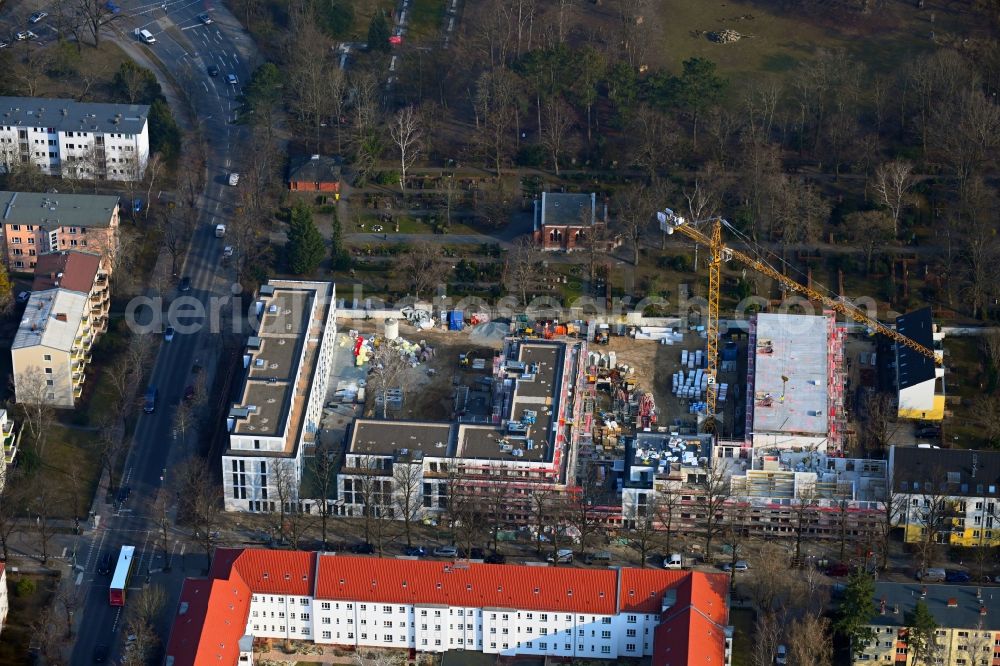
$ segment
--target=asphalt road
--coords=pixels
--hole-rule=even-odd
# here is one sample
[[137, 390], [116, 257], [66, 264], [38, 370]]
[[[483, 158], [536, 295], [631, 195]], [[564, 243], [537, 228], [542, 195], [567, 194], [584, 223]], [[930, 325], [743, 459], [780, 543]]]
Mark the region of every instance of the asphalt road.
[[[77, 561], [83, 570], [77, 581], [85, 598], [81, 623], [72, 655], [72, 664], [91, 664], [96, 645], [110, 646], [109, 662], [116, 663], [123, 643], [122, 630], [125, 618], [121, 608], [110, 607], [108, 589], [111, 577], [95, 573], [103, 553], [110, 552], [115, 560], [122, 545], [136, 545], [137, 553], [126, 600], [137, 595], [145, 584], [161, 584], [169, 594], [163, 627], [157, 627], [162, 642], [166, 642], [170, 619], [183, 576], [200, 574], [205, 564], [203, 555], [190, 556], [191, 546], [178, 531], [171, 537], [172, 571], [162, 572], [164, 554], [155, 547], [157, 539], [151, 509], [161, 488], [170, 481], [170, 468], [184, 458], [172, 427], [175, 410], [187, 385], [193, 383], [193, 367], [200, 364], [211, 375], [220, 337], [203, 326], [190, 333], [175, 324], [178, 331], [172, 342], [161, 342], [149, 384], [159, 390], [155, 412], [140, 416], [126, 464], [123, 483], [132, 488], [129, 499], [119, 511], [105, 504], [100, 527], [81, 538]], [[196, 298], [208, 308], [210, 297], [229, 295], [233, 277], [221, 261], [224, 240], [215, 238], [214, 225], [226, 222], [234, 199], [234, 189], [225, 184], [227, 172], [233, 169], [233, 155], [245, 129], [230, 122], [240, 87], [225, 83], [225, 74], [234, 73], [242, 82], [250, 78], [250, 65], [241, 54], [240, 46], [253, 47], [241, 26], [222, 8], [214, 9], [201, 2], [178, 1], [150, 4], [124, 0], [118, 2], [127, 16], [119, 28], [128, 39], [135, 28], [147, 28], [156, 38], [156, 44], [139, 46], [148, 60], [158, 61], [175, 81], [185, 81], [208, 144], [208, 174], [206, 186], [199, 203], [199, 221], [182, 274], [191, 279], [191, 290], [183, 294], [173, 292], [165, 295], [165, 301], [175, 301], [180, 296]], [[205, 27], [196, 16], [209, 10], [216, 22]], [[212, 63], [221, 69], [219, 77], [210, 77], [206, 70]]]

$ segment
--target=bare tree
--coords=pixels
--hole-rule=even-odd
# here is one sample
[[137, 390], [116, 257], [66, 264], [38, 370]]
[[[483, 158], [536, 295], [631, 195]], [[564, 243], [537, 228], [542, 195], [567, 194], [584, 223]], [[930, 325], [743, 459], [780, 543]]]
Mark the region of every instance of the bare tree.
[[711, 546], [714, 539], [722, 530], [724, 517], [723, 508], [731, 496], [729, 479], [722, 465], [715, 465], [710, 467], [705, 467], [699, 471], [697, 481], [697, 500], [699, 508], [702, 513], [701, 522], [704, 530], [705, 558], [712, 558]]
[[25, 40], [21, 42], [23, 47], [17, 59], [17, 63], [10, 73], [18, 83], [18, 87], [25, 92], [27, 96], [32, 97], [37, 96], [40, 87], [44, 81], [46, 72], [51, 65], [52, 59], [50, 50], [41, 48], [41, 44], [31, 40]]
[[39, 458], [44, 459], [46, 441], [55, 421], [55, 411], [49, 396], [50, 390], [47, 381], [47, 376], [40, 367], [31, 366], [16, 373], [12, 381], [21, 419], [26, 425], [35, 451]]
[[795, 566], [801, 566], [801, 550], [802, 544], [808, 534], [812, 533], [817, 518], [816, 511], [819, 501], [814, 489], [806, 488], [800, 492], [798, 497], [793, 499], [791, 508], [793, 521], [792, 528], [794, 532], [794, 560]]
[[886, 480], [885, 492], [882, 498], [882, 510], [876, 525], [876, 536], [879, 546], [878, 550], [879, 568], [884, 570], [888, 567], [892, 533], [899, 525], [906, 512], [907, 497], [896, 490], [892, 471], [890, 470]]
[[645, 187], [633, 186], [621, 192], [616, 196], [617, 210], [617, 225], [632, 247], [633, 255], [633, 265], [638, 267], [641, 243], [649, 229], [653, 213], [655, 209], [650, 197], [650, 191]]
[[145, 177], [147, 185], [144, 218], [148, 220], [150, 208], [152, 207], [152, 192], [165, 165], [165, 161], [162, 157], [162, 153], [156, 152], [151, 155], [147, 162], [145, 172]]
[[498, 176], [502, 174], [502, 169], [510, 151], [510, 128], [516, 119], [515, 82], [513, 74], [504, 67], [499, 67], [481, 74], [477, 81], [474, 110], [476, 114], [476, 141], [483, 156], [492, 163]]
[[116, 14], [108, 3], [101, 0], [78, 0], [77, 12], [87, 25], [94, 41], [95, 48], [99, 46], [101, 34], [104, 29], [123, 16], [120, 12]]
[[567, 147], [569, 136], [569, 131], [573, 123], [573, 111], [561, 96], [553, 95], [543, 102], [544, 123], [540, 138], [542, 144], [546, 147], [552, 160], [555, 175], [560, 176], [560, 156]]
[[757, 613], [754, 630], [755, 638], [751, 656], [753, 666], [773, 666], [781, 636], [781, 627], [778, 619], [771, 613]]
[[421, 241], [411, 245], [408, 252], [401, 256], [398, 266], [405, 276], [416, 297], [420, 297], [421, 293], [444, 283], [451, 266], [442, 260], [440, 249], [437, 245]]
[[664, 534], [657, 523], [657, 517], [659, 513], [658, 494], [648, 493], [644, 496], [646, 501], [631, 508], [630, 516], [625, 522], [629, 545], [639, 555], [640, 565], [643, 569], [647, 566], [650, 553], [660, 546]]
[[70, 640], [73, 636], [73, 618], [76, 612], [83, 607], [85, 599], [81, 587], [64, 585], [59, 587], [57, 592], [55, 601], [64, 614], [66, 625], [66, 638]]
[[152, 518], [158, 531], [157, 540], [161, 549], [163, 560], [163, 571], [169, 571], [172, 565], [171, 561], [170, 538], [169, 530], [172, 524], [170, 513], [174, 503], [169, 496], [169, 491], [162, 485], [157, 492], [152, 509]]
[[50, 475], [46, 475], [40, 482], [33, 484], [31, 493], [35, 496], [27, 502], [27, 515], [29, 520], [34, 520], [34, 525], [38, 540], [40, 561], [43, 566], [47, 565], [50, 554], [50, 548], [58, 527], [54, 519], [59, 490], [55, 484], [57, 480]]
[[503, 282], [508, 289], [516, 292], [520, 296], [522, 304], [527, 305], [529, 288], [537, 282], [538, 266], [541, 261], [541, 254], [533, 240], [527, 236], [516, 239], [508, 253], [504, 263]]
[[27, 488], [22, 482], [20, 473], [16, 470], [8, 469], [5, 475], [4, 484], [0, 494], [0, 548], [2, 552], [4, 561], [10, 561], [10, 550], [12, 538], [17, 531], [23, 526], [20, 519], [25, 506]]
[[395, 389], [402, 390], [404, 382], [402, 381], [409, 366], [398, 347], [390, 341], [385, 340], [374, 350], [369, 363], [368, 388], [371, 395], [381, 402], [381, 415], [383, 419], [388, 417], [389, 392]]
[[169, 253], [171, 260], [171, 274], [176, 276], [179, 269], [178, 263], [186, 251], [190, 243], [196, 220], [196, 215], [191, 211], [181, 211], [171, 214], [162, 210], [157, 216], [157, 227], [161, 236], [161, 245]]
[[63, 657], [62, 652], [65, 642], [55, 608], [50, 605], [42, 608], [29, 622], [30, 648], [32, 652], [44, 658], [46, 663], [58, 663]]
[[159, 585], [146, 585], [139, 593], [134, 600], [130, 602], [127, 613], [126, 628], [128, 635], [136, 637], [131, 642], [132, 647], [123, 651], [123, 664], [130, 666], [140, 666], [147, 663], [154, 656], [160, 640], [155, 629], [155, 624], [167, 600], [167, 596], [163, 587]]
[[214, 545], [214, 534], [221, 521], [222, 496], [221, 487], [216, 484], [206, 460], [199, 456], [193, 456], [179, 465], [174, 473], [175, 485], [177, 489], [178, 511], [179, 515], [194, 527], [199, 540], [204, 548], [207, 561], [211, 561], [212, 549]]
[[272, 534], [277, 535], [279, 543], [296, 549], [304, 527], [306, 514], [298, 510], [298, 480], [295, 470], [295, 463], [288, 459], [275, 461], [269, 465], [268, 474], [269, 485], [273, 490], [270, 495], [275, 501], [276, 510], [271, 511], [268, 515]]
[[390, 135], [399, 152], [401, 169], [400, 178], [400, 184], [401, 192], [405, 193], [405, 187], [407, 171], [414, 163], [420, 154], [422, 134], [420, 115], [413, 105], [408, 105], [398, 111], [392, 119], [389, 128]]
[[881, 210], [870, 210], [850, 213], [844, 219], [844, 225], [848, 235], [852, 242], [862, 247], [865, 251], [866, 263], [866, 274], [870, 273], [875, 252], [885, 247], [893, 238], [893, 220]]
[[879, 198], [880, 202], [888, 207], [891, 215], [893, 237], [898, 236], [901, 213], [907, 202], [908, 194], [915, 183], [913, 172], [913, 165], [908, 161], [897, 159], [880, 165], [876, 170], [873, 187]]
[[319, 512], [321, 537], [324, 548], [327, 548], [330, 518], [334, 515], [337, 502], [337, 479], [342, 456], [340, 448], [325, 443], [317, 446], [313, 456], [307, 464], [311, 470], [314, 481], [313, 489], [317, 508]]
[[412, 527], [414, 522], [419, 520], [422, 513], [422, 488], [423, 478], [421, 465], [423, 458], [416, 460], [407, 460], [397, 459], [393, 466], [393, 491], [397, 515], [402, 519], [404, 526], [404, 534], [408, 548], [412, 544]]
[[825, 617], [807, 614], [801, 617], [793, 619], [787, 628], [788, 660], [789, 666], [832, 666], [833, 648], [831, 639], [832, 633], [829, 620]]

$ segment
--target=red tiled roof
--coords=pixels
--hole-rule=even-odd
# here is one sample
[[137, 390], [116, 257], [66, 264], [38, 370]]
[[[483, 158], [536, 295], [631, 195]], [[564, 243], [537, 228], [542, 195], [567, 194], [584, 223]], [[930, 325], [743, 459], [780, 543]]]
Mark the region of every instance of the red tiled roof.
[[621, 597], [621, 612], [626, 612], [648, 614], [661, 612], [663, 596], [667, 589], [675, 586], [689, 576], [687, 571], [654, 569], [639, 569], [627, 568], [621, 570], [622, 577], [620, 593]]
[[356, 557], [333, 555], [320, 555], [316, 598], [396, 603], [441, 604], [470, 607], [491, 607], [562, 611], [608, 615], [615, 614], [616, 571], [610, 570], [482, 564], [472, 563], [459, 567], [447, 562]]
[[654, 630], [653, 666], [723, 666], [725, 662], [725, 628], [728, 623], [728, 578], [727, 574], [694, 572], [677, 586], [675, 603], [662, 615], [660, 623]]
[[174, 619], [166, 652], [176, 666], [202, 666], [224, 664], [235, 664], [239, 655], [239, 641], [245, 634], [250, 602], [250, 590], [237, 575], [228, 580], [189, 579], [185, 581], [180, 597], [177, 614]]
[[100, 255], [75, 251], [64, 251], [38, 255], [32, 290], [37, 291], [58, 287], [89, 294], [92, 288], [100, 266]]
[[305, 551], [286, 551], [255, 549], [245, 549], [234, 561], [233, 567], [254, 593], [270, 593], [303, 596], [312, 596], [314, 587], [314, 553]]

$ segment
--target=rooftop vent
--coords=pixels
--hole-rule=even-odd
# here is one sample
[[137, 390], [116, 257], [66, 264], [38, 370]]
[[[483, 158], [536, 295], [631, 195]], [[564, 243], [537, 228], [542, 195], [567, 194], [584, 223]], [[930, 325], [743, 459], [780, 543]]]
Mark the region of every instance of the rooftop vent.
[[957, 598], [949, 598], [947, 602], [947, 607], [952, 608], [958, 607], [958, 602]]

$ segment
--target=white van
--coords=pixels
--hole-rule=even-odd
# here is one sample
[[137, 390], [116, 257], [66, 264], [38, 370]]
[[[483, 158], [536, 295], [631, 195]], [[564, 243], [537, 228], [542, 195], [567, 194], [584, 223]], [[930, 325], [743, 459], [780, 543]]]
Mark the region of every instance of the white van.
[[225, 236], [226, 230], [226, 226], [223, 224], [217, 224], [215, 230], [215, 237], [221, 238]]
[[141, 29], [136, 32], [139, 39], [147, 44], [152, 44], [156, 43], [156, 40], [152, 33], [145, 29]]
[[234, 187], [238, 185], [240, 176], [239, 173], [234, 172], [229, 174], [228, 179], [228, 185]]
[[663, 563], [663, 567], [666, 569], [683, 569], [683, 556], [679, 553], [673, 553], [664, 558]]

